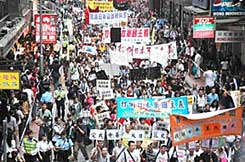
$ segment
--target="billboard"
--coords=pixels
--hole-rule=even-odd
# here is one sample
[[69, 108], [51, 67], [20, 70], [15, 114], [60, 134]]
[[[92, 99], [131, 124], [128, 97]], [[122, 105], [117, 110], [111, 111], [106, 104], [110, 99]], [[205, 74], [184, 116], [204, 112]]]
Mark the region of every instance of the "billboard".
[[216, 16], [240, 16], [245, 15], [245, 1], [233, 0], [214, 0], [212, 8], [213, 15]]
[[42, 24], [42, 43], [49, 44], [47, 43], [51, 43], [55, 44], [57, 40], [57, 34], [56, 30], [57, 24], [57, 15], [55, 14], [42, 14], [42, 22], [40, 22], [40, 15], [36, 14], [37, 15], [34, 15], [35, 32], [36, 38], [36, 42], [40, 42], [40, 24]]
[[215, 21], [214, 17], [210, 17], [206, 16], [208, 17], [194, 17], [193, 24], [193, 38], [214, 38], [215, 22]]
[[16, 71], [0, 71], [0, 89], [3, 90], [19, 90], [20, 88], [20, 72]]

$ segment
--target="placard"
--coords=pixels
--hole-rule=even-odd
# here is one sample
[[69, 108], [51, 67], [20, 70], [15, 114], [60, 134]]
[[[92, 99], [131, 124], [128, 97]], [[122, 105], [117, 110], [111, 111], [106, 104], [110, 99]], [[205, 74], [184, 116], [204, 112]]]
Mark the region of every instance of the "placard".
[[151, 130], [150, 126], [145, 125], [141, 125], [139, 124], [137, 128], [139, 129], [137, 130], [143, 130], [144, 132], [145, 138], [150, 138], [151, 136]]
[[170, 115], [171, 135], [173, 141], [173, 145], [178, 145], [193, 141], [213, 138], [214, 137], [218, 137], [228, 135], [241, 135], [242, 127], [242, 107], [238, 107], [238, 108], [217, 111], [215, 112], [211, 112], [199, 114], [183, 115], [185, 116], [175, 115]]
[[90, 132], [89, 139], [92, 140], [99, 140], [104, 141], [105, 137], [105, 131], [104, 130], [96, 129], [91, 129]]
[[101, 106], [102, 110], [102, 111], [106, 111], [110, 109], [109, 108], [106, 104], [104, 100], [102, 101], [97, 103], [93, 106], [96, 110], [96, 107]]
[[152, 135], [151, 139], [154, 140], [160, 141], [164, 141], [168, 139], [167, 136], [167, 131], [165, 130], [154, 130], [152, 131]]
[[143, 130], [132, 130], [129, 132], [129, 136], [130, 135], [128, 140], [137, 141], [143, 141], [145, 137], [145, 134]]
[[99, 95], [105, 100], [108, 100], [116, 98], [115, 97], [112, 89], [102, 89], [99, 91]]
[[106, 112], [105, 112], [97, 114], [96, 115], [95, 117], [100, 127], [103, 126], [104, 122], [104, 119], [108, 118], [109, 120], [110, 118], [110, 112], [108, 111]]
[[105, 12], [112, 11], [113, 9], [113, 2], [111, 1], [87, 1], [86, 4], [86, 6], [92, 9], [93, 10], [99, 8], [97, 9], [101, 12], [103, 12], [107, 11]]
[[106, 89], [111, 89], [111, 80], [101, 80], [97, 79], [96, 82], [96, 88], [98, 91]]
[[3, 90], [19, 90], [20, 88], [20, 72], [16, 71], [0, 71], [0, 89]]
[[106, 132], [106, 139], [109, 140], [120, 140], [121, 139], [120, 130], [116, 129], [107, 129]]

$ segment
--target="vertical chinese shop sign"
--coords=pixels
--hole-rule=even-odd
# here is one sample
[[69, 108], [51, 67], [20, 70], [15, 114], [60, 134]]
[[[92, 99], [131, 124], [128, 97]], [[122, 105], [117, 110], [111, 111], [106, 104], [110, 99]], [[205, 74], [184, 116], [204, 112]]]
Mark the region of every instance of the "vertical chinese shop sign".
[[215, 27], [215, 18], [213, 17], [194, 17], [193, 24], [193, 38], [214, 38], [215, 34], [214, 35]]
[[[42, 14], [42, 43], [47, 44], [51, 43], [55, 44], [57, 40], [57, 34], [56, 30], [57, 24], [57, 15], [55, 14]], [[40, 19], [40, 15], [37, 14], [35, 15], [34, 16], [35, 31], [36, 37], [36, 42], [40, 42], [40, 23], [41, 25]]]
[[20, 88], [20, 72], [16, 71], [0, 71], [0, 89], [3, 90], [19, 90]]

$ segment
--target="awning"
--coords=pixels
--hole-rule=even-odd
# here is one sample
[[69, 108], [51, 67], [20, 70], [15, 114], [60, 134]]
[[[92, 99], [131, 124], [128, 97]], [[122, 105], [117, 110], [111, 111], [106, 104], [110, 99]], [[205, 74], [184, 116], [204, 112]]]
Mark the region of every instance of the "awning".
[[210, 11], [206, 10], [196, 7], [192, 6], [186, 6], [185, 5], [184, 10], [191, 12], [195, 14], [208, 14], [209, 12]]

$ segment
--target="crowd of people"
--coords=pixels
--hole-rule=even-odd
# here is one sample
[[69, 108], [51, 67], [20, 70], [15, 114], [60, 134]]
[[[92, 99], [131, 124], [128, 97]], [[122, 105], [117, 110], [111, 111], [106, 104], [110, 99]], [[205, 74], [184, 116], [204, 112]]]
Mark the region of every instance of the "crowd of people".
[[[128, 66], [120, 66], [120, 73], [112, 77], [105, 76], [111, 80], [114, 98], [106, 100], [100, 94], [96, 88], [96, 74], [102, 70], [102, 65], [110, 62], [110, 50], [115, 49], [115, 44], [111, 43], [107, 44], [102, 42], [102, 27], [98, 25], [88, 25], [83, 18], [84, 10], [76, 10], [85, 6], [79, 1], [64, 0], [59, 6], [59, 16], [57, 25], [59, 37], [56, 44], [46, 44], [41, 47], [36, 43], [34, 29], [17, 43], [16, 48], [25, 48], [23, 55], [18, 55], [16, 64], [10, 69], [21, 70], [21, 89], [17, 91], [6, 91], [0, 90], [1, 106], [1, 122], [6, 119], [7, 123], [7, 142], [1, 145], [1, 155], [6, 145], [8, 162], [37, 162], [50, 162], [54, 160], [59, 162], [80, 161], [79, 149], [86, 161], [97, 162], [157, 162], [180, 161], [176, 147], [172, 147], [170, 135], [167, 141], [151, 141], [146, 144], [142, 141], [129, 141], [125, 139], [115, 140], [99, 140], [93, 141], [89, 139], [90, 129], [122, 129], [126, 134], [135, 129], [140, 125], [144, 125], [153, 129], [157, 123], [165, 119], [131, 118], [117, 118], [117, 97], [132, 97], [145, 99], [155, 97], [176, 97], [193, 95], [195, 99], [193, 106], [193, 113], [200, 113], [211, 112], [236, 107], [229, 93], [232, 90], [238, 90], [245, 85], [245, 76], [236, 58], [229, 62], [227, 57], [215, 66], [204, 66], [205, 61], [203, 57], [206, 51], [203, 47], [197, 48], [194, 41], [189, 37], [185, 37], [177, 27], [173, 27], [166, 22], [161, 24], [157, 14], [149, 10], [141, 10], [147, 7], [147, 1], [139, 1], [131, 2], [130, 9], [130, 19], [137, 19], [137, 23], [128, 22], [130, 27], [150, 27], [153, 34], [151, 45], [166, 43], [173, 41], [177, 41], [178, 60], [168, 60], [168, 65], [164, 67], [157, 63], [148, 60], [136, 59]], [[240, 136], [227, 136], [225, 144], [221, 147], [213, 149], [209, 148], [203, 148], [201, 141], [194, 141], [195, 147], [190, 148], [186, 143], [185, 155], [181, 160], [185, 162], [225, 162], [231, 159], [234, 162], [238, 162], [240, 155]], [[134, 68], [147, 68], [150, 67], [158, 67], [162, 70], [157, 80], [130, 80], [130, 70]], [[196, 84], [190, 85], [186, 82], [186, 75], [198, 79], [204, 77], [206, 86], [200, 86]], [[41, 76], [39, 63], [40, 59], [40, 48], [44, 49], [44, 74]], [[82, 50], [84, 45], [96, 47], [96, 56], [86, 53]], [[103, 119], [102, 125], [95, 116], [109, 110], [110, 116]], [[38, 125], [39, 135], [35, 138], [35, 130], [30, 129], [33, 124]], [[72, 20], [73, 27], [71, 32], [67, 20]], [[0, 141], [3, 141], [4, 132], [0, 129]], [[241, 104], [244, 104], [245, 99], [242, 91]], [[105, 105], [95, 106], [103, 101]], [[88, 150], [91, 146], [95, 146], [92, 150]]]

